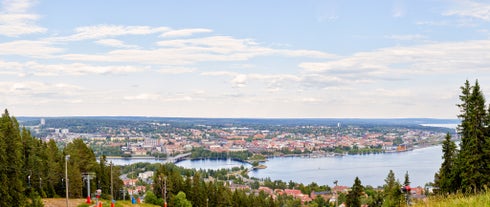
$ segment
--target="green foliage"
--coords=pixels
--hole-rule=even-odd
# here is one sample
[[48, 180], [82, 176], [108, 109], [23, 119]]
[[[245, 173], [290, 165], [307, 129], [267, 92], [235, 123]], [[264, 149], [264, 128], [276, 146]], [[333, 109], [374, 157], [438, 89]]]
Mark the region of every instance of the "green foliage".
[[31, 202], [30, 207], [44, 207], [44, 204], [41, 198], [37, 192], [32, 192], [30, 196], [31, 200]]
[[461, 137], [461, 143], [459, 153], [456, 149], [455, 144], [451, 142], [448, 134], [443, 144], [443, 158], [444, 160], [438, 173], [435, 177], [435, 183], [440, 189], [440, 193], [452, 193], [456, 192], [473, 193], [481, 192], [485, 187], [490, 185], [490, 151], [490, 114], [486, 106], [485, 99], [479, 85], [478, 81], [472, 86], [467, 79], [465, 83], [461, 88], [461, 95], [459, 96], [461, 103], [457, 105], [460, 110], [459, 116], [461, 123], [458, 127], [458, 132]]
[[192, 207], [192, 205], [190, 201], [186, 199], [186, 194], [183, 192], [181, 191], [174, 197], [173, 202], [175, 204], [171, 206], [180, 207]]
[[204, 148], [200, 147], [196, 148], [193, 148], [191, 152], [191, 159], [201, 159], [206, 158], [221, 159], [225, 159], [229, 158], [238, 160], [243, 162], [243, 161], [247, 160], [251, 155], [252, 157], [252, 153], [248, 151], [234, 152], [213, 152]]
[[435, 182], [435, 186], [439, 188], [439, 192], [444, 194], [449, 193], [455, 193], [458, 188], [456, 180], [457, 180], [457, 171], [455, 168], [457, 155], [458, 151], [457, 150], [456, 145], [452, 140], [451, 142], [451, 137], [449, 133], [448, 133], [445, 138], [442, 144], [443, 157], [443, 161], [440, 168], [438, 173], [435, 175], [436, 179]]
[[402, 195], [400, 191], [401, 186], [399, 182], [397, 180], [396, 182], [394, 171], [390, 170], [385, 180], [385, 184], [383, 187], [384, 196], [384, 201], [382, 205], [384, 207], [395, 207], [400, 205], [400, 202], [402, 198]]
[[455, 206], [460, 207], [490, 207], [490, 192], [484, 192], [484, 193], [473, 195], [471, 195], [459, 193], [447, 195], [443, 195], [431, 196], [427, 198], [429, 199], [419, 201], [414, 203], [413, 207], [424, 207], [428, 206], [433, 207], [451, 207]]
[[26, 202], [24, 192], [26, 184], [24, 175], [26, 174], [23, 169], [24, 161], [22, 150], [23, 146], [22, 139], [20, 135], [18, 123], [14, 117], [10, 117], [8, 112], [6, 109], [0, 120], [0, 173], [0, 183], [2, 187], [0, 189], [0, 195], [2, 195], [2, 199], [0, 199], [0, 206], [24, 206]]
[[144, 201], [146, 203], [158, 205], [162, 205], [161, 204], [156, 195], [151, 191], [147, 191], [145, 196]]
[[356, 177], [353, 185], [350, 192], [349, 192], [347, 196], [346, 203], [348, 207], [360, 207], [361, 205], [361, 196], [364, 190], [364, 186], [361, 185], [361, 182], [359, 178], [357, 177]]

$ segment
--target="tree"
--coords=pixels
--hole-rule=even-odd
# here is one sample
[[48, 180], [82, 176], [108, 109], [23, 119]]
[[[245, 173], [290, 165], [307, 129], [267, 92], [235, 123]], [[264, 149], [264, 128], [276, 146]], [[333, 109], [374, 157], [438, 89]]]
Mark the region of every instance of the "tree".
[[24, 206], [26, 201], [24, 193], [27, 179], [24, 177], [23, 166], [24, 162], [22, 152], [23, 147], [17, 121], [14, 117], [11, 117], [6, 109], [0, 120], [0, 154], [1, 152], [0, 160], [2, 164], [0, 174], [0, 183], [2, 187], [1, 193], [2, 199], [0, 199], [0, 206]]
[[186, 199], [186, 194], [184, 192], [180, 191], [174, 198], [173, 203], [174, 201], [174, 205], [172, 206], [179, 207], [192, 207], [192, 205], [190, 201]]
[[354, 183], [351, 189], [351, 190], [347, 196], [347, 198], [346, 203], [348, 207], [360, 207], [361, 205], [361, 196], [364, 190], [364, 188], [361, 184], [361, 182], [359, 178], [357, 176], [354, 181]]
[[452, 193], [456, 191], [458, 187], [456, 184], [457, 178], [455, 162], [456, 162], [457, 154], [456, 144], [451, 140], [451, 136], [448, 132], [442, 144], [443, 160], [439, 171], [436, 175], [437, 179], [434, 185], [439, 188], [439, 193]]
[[401, 195], [402, 195], [400, 191], [401, 186], [399, 182], [395, 180], [395, 176], [394, 171], [390, 170], [386, 179], [385, 178], [385, 183], [386, 183], [383, 187], [383, 191], [385, 200], [384, 201], [382, 206], [385, 207], [392, 207], [399, 206], [401, 199]]
[[156, 195], [151, 191], [147, 191], [145, 196], [144, 201], [146, 203], [157, 205], [161, 205], [161, 204], [158, 199]]
[[460, 151], [457, 157], [457, 161], [453, 170], [458, 170], [458, 176], [461, 180], [454, 180], [453, 182], [460, 184], [456, 187], [466, 193], [478, 192], [484, 190], [484, 186], [488, 186], [490, 179], [487, 175], [490, 173], [490, 152], [489, 129], [488, 125], [490, 124], [489, 113], [486, 108], [485, 99], [479, 85], [478, 81], [475, 81], [475, 86], [470, 86], [468, 79], [461, 88], [462, 93], [460, 96], [461, 103], [457, 105], [460, 109], [461, 113], [457, 116], [461, 119], [461, 123], [458, 128], [461, 138], [461, 142]]
[[410, 184], [408, 171], [407, 171], [404, 178], [404, 186], [409, 186]]

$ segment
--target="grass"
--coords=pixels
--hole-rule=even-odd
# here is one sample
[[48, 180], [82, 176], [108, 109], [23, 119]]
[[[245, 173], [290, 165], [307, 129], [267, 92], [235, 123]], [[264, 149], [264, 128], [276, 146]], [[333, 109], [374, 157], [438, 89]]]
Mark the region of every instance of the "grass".
[[[157, 205], [141, 203], [139, 204], [132, 204], [131, 201], [125, 200], [127, 201], [116, 201], [115, 206], [116, 207], [158, 207]], [[103, 204], [102, 206], [105, 207], [109, 207], [111, 206], [111, 202], [108, 200], [102, 200]]]
[[447, 196], [446, 197], [442, 196], [432, 196], [427, 198], [426, 200], [415, 203], [414, 207], [490, 207], [490, 192], [480, 194], [476, 195], [465, 195], [459, 194]]

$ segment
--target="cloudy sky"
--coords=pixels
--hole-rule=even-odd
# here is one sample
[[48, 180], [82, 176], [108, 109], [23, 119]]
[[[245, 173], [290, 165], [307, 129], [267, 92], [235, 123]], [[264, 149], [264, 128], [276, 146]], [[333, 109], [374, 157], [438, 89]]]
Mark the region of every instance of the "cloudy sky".
[[42, 1], [22, 0], [3, 0], [0, 6], [0, 107], [7, 108], [15, 116], [127, 115], [134, 116], [191, 117], [306, 117], [317, 118], [342, 117], [378, 118], [413, 117], [456, 118], [459, 89], [466, 79], [473, 81], [478, 79], [485, 93], [490, 93], [490, 1], [464, 0], [385, 0], [367, 1], [339, 0], [271, 1], [255, 0], [239, 1], [217, 0], [208, 1], [96, 0], [73, 1], [59, 0]]

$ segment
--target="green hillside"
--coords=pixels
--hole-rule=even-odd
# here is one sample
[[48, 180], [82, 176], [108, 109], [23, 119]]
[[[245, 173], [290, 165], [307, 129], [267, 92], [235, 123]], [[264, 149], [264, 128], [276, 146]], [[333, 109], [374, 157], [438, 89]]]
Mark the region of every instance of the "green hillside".
[[412, 206], [417, 207], [424, 207], [428, 206], [433, 207], [490, 207], [490, 192], [487, 192], [483, 194], [465, 196], [461, 194], [444, 197], [440, 196], [433, 196], [429, 197], [426, 201], [421, 201]]

